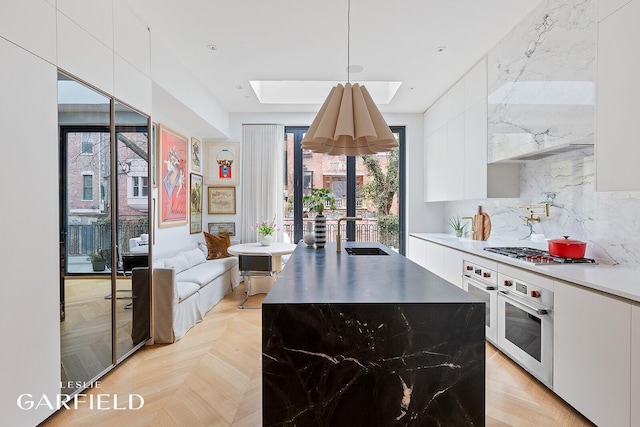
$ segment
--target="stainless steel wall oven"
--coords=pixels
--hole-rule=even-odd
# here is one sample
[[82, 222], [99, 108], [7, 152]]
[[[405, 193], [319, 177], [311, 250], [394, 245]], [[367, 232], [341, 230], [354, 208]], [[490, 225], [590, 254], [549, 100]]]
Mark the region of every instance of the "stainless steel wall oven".
[[486, 302], [486, 338], [517, 363], [548, 387], [552, 389], [553, 337], [553, 283], [550, 279], [500, 264], [500, 273], [475, 261], [463, 260], [463, 289]]
[[485, 302], [486, 306], [486, 339], [497, 345], [498, 328], [497, 295], [497, 285], [498, 275], [496, 271], [472, 262], [465, 260], [463, 263], [463, 289]]
[[499, 273], [498, 278], [498, 345], [505, 353], [548, 387], [552, 389], [553, 337], [553, 289], [545, 288], [539, 283], [530, 283], [515, 277]]

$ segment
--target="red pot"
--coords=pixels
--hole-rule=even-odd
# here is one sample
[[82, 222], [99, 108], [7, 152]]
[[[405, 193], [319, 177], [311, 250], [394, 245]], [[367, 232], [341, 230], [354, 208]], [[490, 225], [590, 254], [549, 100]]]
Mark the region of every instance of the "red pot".
[[584, 258], [586, 247], [586, 242], [578, 241], [580, 240], [569, 239], [569, 236], [563, 236], [563, 238], [552, 239], [548, 240], [548, 251], [550, 255], [555, 256], [569, 258]]

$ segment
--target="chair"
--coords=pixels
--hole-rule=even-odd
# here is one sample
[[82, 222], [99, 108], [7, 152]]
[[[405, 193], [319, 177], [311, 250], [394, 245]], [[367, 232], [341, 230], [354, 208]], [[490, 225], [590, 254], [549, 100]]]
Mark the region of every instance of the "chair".
[[249, 306], [245, 304], [251, 293], [251, 277], [270, 277], [275, 275], [276, 273], [273, 269], [271, 254], [248, 255], [238, 254], [239, 262], [239, 266], [240, 274], [244, 279], [246, 290], [246, 295], [242, 302], [238, 306], [239, 309], [250, 308], [260, 309], [262, 306]]

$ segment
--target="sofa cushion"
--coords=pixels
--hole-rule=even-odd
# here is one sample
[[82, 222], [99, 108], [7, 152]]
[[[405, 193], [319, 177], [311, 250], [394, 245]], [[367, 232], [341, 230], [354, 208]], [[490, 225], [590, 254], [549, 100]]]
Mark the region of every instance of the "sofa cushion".
[[189, 263], [187, 258], [183, 253], [179, 253], [171, 257], [164, 259], [164, 267], [169, 268], [174, 268], [176, 275], [183, 271], [187, 270], [189, 267]]
[[208, 250], [207, 260], [210, 260], [222, 258], [230, 257], [233, 256], [226, 251], [230, 245], [230, 234], [227, 232], [220, 235], [211, 234], [207, 232], [203, 232], [205, 240]]
[[195, 266], [176, 275], [176, 280], [181, 281], [185, 281], [197, 283], [201, 287], [206, 285], [225, 273], [237, 263], [237, 258], [233, 257], [217, 260], [210, 260], [205, 263]]
[[176, 284], [179, 302], [180, 302], [197, 292], [201, 288], [197, 284], [192, 282], [186, 281], [178, 281]]
[[187, 259], [190, 268], [203, 263], [206, 262], [206, 258], [204, 253], [198, 248], [188, 251], [184, 252], [184, 254]]

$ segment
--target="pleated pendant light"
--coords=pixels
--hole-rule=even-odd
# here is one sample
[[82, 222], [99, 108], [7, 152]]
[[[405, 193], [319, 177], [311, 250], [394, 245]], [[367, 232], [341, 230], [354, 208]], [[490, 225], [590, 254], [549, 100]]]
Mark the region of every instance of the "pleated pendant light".
[[[351, 85], [348, 73], [346, 85], [339, 84], [332, 89], [302, 141], [302, 148], [317, 153], [326, 153], [330, 155], [341, 155], [354, 156], [364, 154], [372, 154], [389, 151], [399, 145], [391, 131], [364, 85], [355, 84]], [[348, 0], [348, 46], [347, 71], [349, 68], [350, 0]]]

